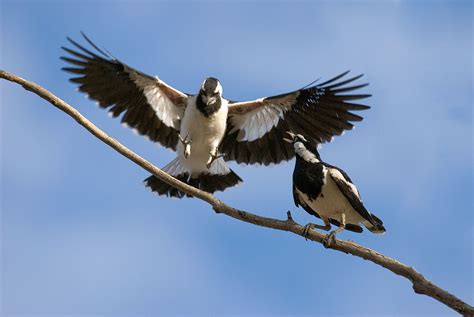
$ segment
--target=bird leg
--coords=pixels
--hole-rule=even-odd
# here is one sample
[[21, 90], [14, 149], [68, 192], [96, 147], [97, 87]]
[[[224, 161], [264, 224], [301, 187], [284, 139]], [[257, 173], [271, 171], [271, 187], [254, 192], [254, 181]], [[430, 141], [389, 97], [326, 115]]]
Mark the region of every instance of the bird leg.
[[189, 137], [189, 135], [185, 135], [187, 136], [183, 139], [182, 137], [178, 132], [178, 136], [181, 142], [183, 143], [184, 147], [184, 157], [187, 159], [190, 155], [191, 151], [191, 147], [192, 141]]
[[304, 226], [303, 235], [307, 241], [308, 234], [309, 236], [309, 231], [317, 228], [322, 230], [329, 231], [331, 228], [331, 226], [328, 219], [323, 219], [324, 223], [325, 221], [325, 226], [312, 223], [309, 223]]
[[323, 240], [323, 244], [325, 248], [329, 248], [331, 244], [335, 242], [335, 238], [336, 234], [344, 230], [345, 230], [345, 224], [346, 226], [345, 217], [345, 213], [343, 213], [341, 214], [341, 218], [340, 227], [337, 229], [332, 231], [328, 234], [326, 236]]
[[218, 150], [216, 147], [213, 152], [212, 150], [209, 154], [210, 154], [210, 156], [208, 160], [206, 165], [209, 170], [211, 166], [214, 161], [219, 158], [225, 156], [222, 154], [218, 154]]

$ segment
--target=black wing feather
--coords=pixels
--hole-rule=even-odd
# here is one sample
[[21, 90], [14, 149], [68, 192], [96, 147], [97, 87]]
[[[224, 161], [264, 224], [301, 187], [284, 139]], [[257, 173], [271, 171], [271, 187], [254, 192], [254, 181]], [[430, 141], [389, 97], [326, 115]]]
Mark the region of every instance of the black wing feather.
[[81, 32], [85, 39], [102, 57], [69, 38], [66, 39], [78, 50], [62, 47], [71, 56], [64, 56], [60, 58], [74, 67], [62, 67], [64, 71], [81, 76], [71, 78], [70, 81], [79, 85], [79, 90], [87, 94], [92, 99], [96, 100], [101, 108], [106, 108], [113, 117], [123, 114], [122, 122], [135, 129], [141, 134], [147, 136], [153, 141], [158, 142], [167, 147], [175, 149], [178, 141], [178, 130], [163, 123], [155, 113], [144, 94], [144, 87], [140, 87], [131, 77], [131, 72], [140, 77], [153, 83], [156, 79], [144, 73], [134, 70], [102, 50]]
[[[297, 207], [301, 206], [307, 213], [314, 216], [318, 218], [321, 218], [317, 212], [313, 210], [307, 205], [302, 201], [300, 200], [298, 195], [296, 192], [296, 188], [297, 187], [293, 186], [293, 197], [296, 208]], [[363, 232], [363, 231], [362, 227], [354, 224], [346, 224], [345, 229], [354, 232], [359, 233]], [[333, 225], [338, 227], [340, 226], [340, 222], [332, 218], [329, 218], [329, 222]]]
[[376, 227], [379, 226], [377, 222], [373, 217], [371, 213], [366, 209], [361, 200], [352, 190], [350, 186], [347, 183], [347, 181], [351, 182], [346, 173], [342, 173], [340, 168], [336, 169], [339, 170], [346, 180], [334, 177], [330, 174], [335, 183], [354, 209], [366, 220]]
[[[352, 102], [370, 97], [370, 94], [344, 94], [367, 86], [367, 83], [349, 86], [345, 86], [363, 77], [360, 75], [340, 81], [348, 72], [347, 71], [324, 82], [293, 92], [269, 97], [251, 102], [230, 102], [229, 115], [227, 131], [221, 145], [220, 151], [224, 154], [226, 160], [234, 160], [239, 163], [250, 164], [258, 163], [266, 165], [291, 159], [294, 155], [294, 149], [282, 140], [287, 131], [303, 134], [313, 145], [331, 141], [334, 136], [341, 135], [344, 131], [353, 129], [353, 122], [358, 122], [364, 119], [352, 112], [369, 109], [369, 106]], [[268, 127], [269, 131], [255, 140], [251, 140], [239, 138], [239, 131], [251, 128], [253, 118], [249, 117], [247, 121], [242, 120], [240, 116], [249, 116], [264, 107], [270, 107], [278, 108], [280, 112], [276, 114], [272, 113], [274, 119], [278, 116], [278, 123], [272, 127]], [[273, 151], [260, 147], [260, 145], [268, 145]], [[268, 142], [259, 142], [258, 139], [264, 139]]]

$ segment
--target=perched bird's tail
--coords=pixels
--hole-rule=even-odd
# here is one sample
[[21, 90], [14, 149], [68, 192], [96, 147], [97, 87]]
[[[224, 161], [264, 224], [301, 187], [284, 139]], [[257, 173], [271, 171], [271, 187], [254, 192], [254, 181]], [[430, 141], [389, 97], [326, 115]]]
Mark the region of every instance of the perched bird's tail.
[[[216, 159], [212, 164], [210, 169], [197, 175], [193, 175], [185, 169], [182, 163], [182, 158], [177, 157], [162, 169], [181, 181], [202, 190], [213, 194], [216, 191], [222, 191], [229, 187], [232, 187], [243, 181], [235, 172], [230, 169], [222, 158]], [[192, 197], [160, 180], [155, 176], [153, 175], [144, 180], [144, 185], [160, 195], [165, 195], [171, 197], [181, 198], [185, 196]]]
[[384, 229], [383, 223], [379, 218], [372, 214], [371, 215], [371, 220], [373, 221], [366, 221], [368, 220], [363, 221], [363, 223], [367, 229], [373, 233], [377, 234], [381, 234], [385, 232], [385, 227]]

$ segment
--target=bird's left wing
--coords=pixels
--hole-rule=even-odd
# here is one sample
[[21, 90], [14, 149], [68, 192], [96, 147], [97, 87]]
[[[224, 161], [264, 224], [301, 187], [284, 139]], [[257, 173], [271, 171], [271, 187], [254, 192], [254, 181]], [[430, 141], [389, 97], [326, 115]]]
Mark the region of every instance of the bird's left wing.
[[285, 94], [244, 102], [229, 102], [228, 126], [226, 134], [221, 144], [220, 152], [224, 154], [226, 160], [234, 160], [240, 163], [252, 164], [257, 163], [266, 165], [291, 159], [294, 155], [293, 145], [283, 141], [286, 132], [290, 131], [303, 135], [314, 145], [330, 141], [333, 137], [353, 128], [352, 122], [361, 121], [362, 117], [351, 112], [355, 111], [369, 109], [369, 106], [354, 103], [351, 101], [367, 98], [369, 94], [346, 94], [346, 93], [366, 86], [368, 84], [348, 85], [363, 76], [361, 75], [341, 80], [348, 72], [346, 72], [325, 82]]
[[83, 34], [88, 43], [97, 50], [96, 54], [68, 38], [78, 51], [64, 47], [62, 48], [72, 56], [60, 57], [75, 67], [64, 67], [63, 70], [80, 76], [70, 80], [79, 85], [79, 90], [88, 94], [90, 98], [96, 100], [101, 108], [108, 108], [110, 114], [115, 118], [123, 113], [122, 122], [134, 129], [140, 134], [148, 136], [152, 141], [156, 141], [169, 148], [176, 149], [180, 124], [186, 105], [188, 95], [175, 89], [159, 79], [150, 76], [128, 66], [99, 48]]

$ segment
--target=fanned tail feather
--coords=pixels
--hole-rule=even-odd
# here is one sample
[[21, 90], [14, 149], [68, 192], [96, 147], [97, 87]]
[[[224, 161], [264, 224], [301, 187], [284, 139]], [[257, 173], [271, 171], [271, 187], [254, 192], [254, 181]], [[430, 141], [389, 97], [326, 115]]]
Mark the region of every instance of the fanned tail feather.
[[[162, 169], [177, 179], [201, 190], [211, 193], [218, 191], [223, 191], [227, 188], [234, 186], [243, 181], [240, 177], [228, 167], [222, 158], [215, 160], [212, 165], [210, 170], [197, 175], [191, 175], [182, 165], [179, 156]], [[145, 186], [151, 189], [152, 191], [164, 196], [180, 198], [186, 197], [192, 197], [160, 180], [156, 176], [152, 175], [144, 180]]]

